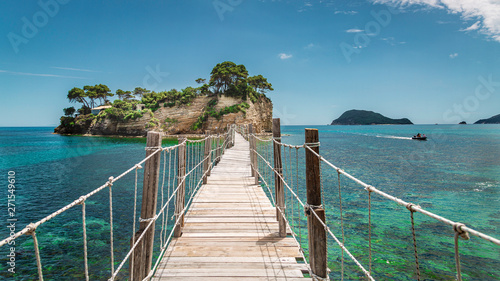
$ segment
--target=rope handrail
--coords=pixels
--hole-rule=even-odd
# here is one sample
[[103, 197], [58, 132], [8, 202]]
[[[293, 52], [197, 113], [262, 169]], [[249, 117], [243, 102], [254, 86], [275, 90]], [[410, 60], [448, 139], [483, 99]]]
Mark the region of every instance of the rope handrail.
[[[178, 192], [181, 186], [185, 183], [187, 178], [201, 165], [211, 157], [208, 155], [200, 160], [197, 165], [193, 165], [192, 169], [182, 177], [179, 177], [179, 181], [176, 188], [172, 192], [172, 193], [155, 216], [148, 220], [148, 224], [122, 261], [116, 270], [108, 280], [115, 280], [120, 271], [123, 267], [143, 238], [144, 238], [145, 234], [150, 227], [165, 211]], [[210, 161], [208, 168], [200, 177], [187, 203], [179, 213], [175, 214], [177, 218], [163, 245], [160, 245], [161, 250], [153, 267], [148, 274], [143, 280], [147, 280], [152, 277], [161, 260], [162, 255], [167, 250], [166, 246], [171, 240], [176, 226], [180, 225], [180, 221], [183, 215], [185, 214], [189, 207], [191, 202], [196, 194], [201, 185], [203, 177], [207, 175], [212, 167], [215, 165], [216, 160], [222, 156], [222, 154]], [[214, 152], [219, 149], [225, 149], [229, 143], [228, 138], [225, 141], [214, 149], [210, 150], [210, 153]], [[184, 140], [179, 146], [190, 141], [188, 140]], [[208, 136], [202, 140], [204, 141], [214, 136]], [[220, 137], [229, 134], [230, 132], [218, 136]], [[201, 141], [194, 141], [191, 143], [196, 143]]]
[[82, 196], [75, 200], [71, 203], [56, 211], [42, 219], [34, 223], [31, 223], [24, 228], [20, 231], [13, 235], [1, 241], [0, 242], [0, 247], [1, 247], [13, 240], [37, 228], [42, 224], [48, 221], [73, 207], [81, 204], [87, 199], [94, 195], [120, 179], [135, 169], [137, 166], [142, 164], [150, 158], [157, 154], [162, 149], [158, 149], [147, 157], [132, 167], [115, 178], [110, 179], [109, 181], [87, 194]]
[[[318, 216], [315, 212], [312, 212], [315, 216], [321, 223], [325, 229], [335, 241], [349, 256], [360, 268], [370, 280], [374, 280], [372, 276], [350, 252], [338, 238], [333, 234], [329, 228]], [[298, 202], [304, 208], [308, 207], [309, 205], [302, 202], [302, 201], [299, 197], [288, 184], [280, 173], [275, 169], [270, 164], [259, 152], [253, 149], [250, 151], [254, 151], [268, 166], [271, 170], [275, 172], [275, 175], [277, 175]], [[279, 212], [283, 215], [281, 211]], [[282, 216], [285, 218], [286, 222], [286, 217]]]
[[[374, 192], [380, 195], [385, 198], [393, 201], [397, 203], [402, 206], [407, 206], [412, 203], [407, 202], [386, 193], [360, 180], [336, 166], [317, 153], [312, 149], [310, 144], [294, 145], [283, 143], [274, 139], [270, 139], [276, 144], [280, 145], [284, 147], [297, 148], [295, 149], [303, 148], [307, 149], [311, 152], [323, 162], [335, 170], [339, 173], [347, 177], [365, 188], [365, 190]], [[447, 224], [453, 227], [460, 224], [459, 228], [464, 231], [500, 246], [500, 240], [473, 229], [469, 227], [458, 222], [453, 221], [428, 211], [417, 205], [413, 204], [411, 208], [415, 211], [426, 215], [437, 220]], [[248, 134], [259, 139], [254, 134]]]

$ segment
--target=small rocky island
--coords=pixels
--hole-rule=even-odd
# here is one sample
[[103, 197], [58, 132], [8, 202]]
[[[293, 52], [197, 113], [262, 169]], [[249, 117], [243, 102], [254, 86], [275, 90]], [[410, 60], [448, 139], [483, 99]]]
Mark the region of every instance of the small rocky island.
[[[116, 96], [107, 86], [102, 84], [80, 88], [74, 88], [69, 91], [67, 97], [69, 101], [81, 104], [81, 108], [77, 110], [73, 107], [65, 108], [59, 125], [53, 132], [60, 134], [114, 135], [119, 136], [144, 136], [151, 130], [163, 132], [168, 135], [179, 134], [201, 134], [208, 130], [224, 129], [229, 124], [247, 124], [252, 123], [257, 133], [271, 131], [272, 121], [272, 102], [264, 93], [273, 90], [272, 85], [261, 75], [249, 76], [245, 66], [226, 61], [218, 64], [213, 68], [209, 81], [202, 78], [197, 79], [198, 87], [190, 87], [180, 90], [173, 89], [169, 91], [156, 92], [138, 87], [131, 91], [116, 90]], [[113, 96], [119, 97], [112, 102], [107, 99]]]
[[500, 124], [500, 114], [493, 116], [487, 119], [481, 119], [475, 122], [474, 124]]
[[332, 125], [378, 125], [395, 124], [399, 125], [410, 124], [414, 124], [410, 120], [406, 118], [398, 119], [393, 119], [383, 116], [382, 114], [371, 111], [361, 110], [350, 110], [345, 112], [337, 119], [333, 120]]

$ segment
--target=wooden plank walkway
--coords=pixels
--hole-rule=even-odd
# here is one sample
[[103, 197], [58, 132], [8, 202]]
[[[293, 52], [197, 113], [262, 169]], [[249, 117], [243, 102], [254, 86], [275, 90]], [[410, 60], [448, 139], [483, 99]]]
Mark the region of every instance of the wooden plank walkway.
[[297, 263], [296, 258], [300, 257], [299, 250], [293, 237], [282, 238], [278, 237], [278, 223], [276, 219], [276, 211], [260, 186], [255, 184], [250, 169], [250, 157], [248, 143], [240, 135], [236, 135], [235, 146], [227, 150], [219, 164], [213, 169], [206, 185], [202, 186], [187, 214], [182, 236], [172, 240], [160, 263], [153, 280], [201, 280], [205, 281], [244, 280], [271, 280], [284, 281], [313, 280], [302, 276], [307, 272], [306, 265]]

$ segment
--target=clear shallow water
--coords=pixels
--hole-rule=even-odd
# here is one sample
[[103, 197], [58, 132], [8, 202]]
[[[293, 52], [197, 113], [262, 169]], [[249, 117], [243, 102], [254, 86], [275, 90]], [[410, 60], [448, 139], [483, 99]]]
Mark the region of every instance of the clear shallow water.
[[[415, 125], [411, 126], [311, 126], [320, 130], [320, 153], [333, 163], [366, 182], [393, 195], [420, 205], [429, 210], [499, 238], [500, 229], [500, 125], [447, 126], [443, 125]], [[109, 176], [116, 176], [144, 158], [145, 139], [66, 136], [52, 135], [52, 128], [0, 128], [0, 178], [1, 182], [0, 221], [7, 222], [7, 172], [16, 171], [16, 205], [17, 231], [27, 224], [38, 220], [103, 184]], [[372, 198], [373, 254], [373, 269], [377, 280], [410, 280], [414, 275], [414, 260], [409, 211], [373, 194]], [[83, 262], [81, 216], [81, 208], [77, 207], [43, 225], [37, 230], [46, 280], [83, 280]], [[427, 280], [450, 280], [454, 279], [453, 236], [452, 229], [416, 213], [417, 239], [422, 276]], [[89, 240], [89, 261], [92, 280], [105, 280], [109, 273], [109, 219], [108, 192], [104, 191], [87, 201], [87, 220]], [[346, 245], [364, 265], [368, 264], [367, 245], [367, 192], [343, 177], [341, 181], [345, 223]], [[473, 237], [470, 241], [460, 241], [462, 268], [466, 280], [500, 280], [500, 249]], [[115, 231], [116, 262], [121, 260], [129, 247], [133, 198], [134, 178], [133, 173], [114, 185], [114, 227], [125, 231]], [[28, 237], [16, 239], [16, 276], [7, 272], [7, 247], [0, 248], [0, 280], [31, 280], [37, 277], [32, 239]], [[324, 173], [325, 200], [327, 217], [335, 234], [341, 237], [337, 177], [336, 173]], [[286, 135], [282, 142], [300, 144], [304, 142], [304, 126], [283, 126], [282, 133]], [[329, 256], [332, 279], [340, 280], [340, 251], [330, 246]], [[346, 280], [360, 279], [361, 274], [354, 264], [346, 261]], [[419, 132], [429, 136], [428, 142], [413, 141], [407, 138]], [[0, 237], [7, 237], [9, 233], [6, 227], [1, 227]]]

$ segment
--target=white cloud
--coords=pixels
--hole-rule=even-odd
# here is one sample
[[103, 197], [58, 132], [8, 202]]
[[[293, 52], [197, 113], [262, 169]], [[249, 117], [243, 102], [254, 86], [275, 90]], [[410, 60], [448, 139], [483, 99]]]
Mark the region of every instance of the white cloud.
[[476, 28], [471, 30], [476, 30], [499, 42], [500, 42], [500, 1], [496, 0], [371, 0], [375, 3], [394, 5], [404, 8], [415, 5], [427, 6], [446, 10], [450, 13], [455, 14], [459, 14], [465, 21], [472, 20], [480, 20], [468, 28]]
[[0, 70], [0, 73], [4, 73], [16, 75], [31, 76], [46, 77], [63, 78], [82, 79], [87, 79], [89, 78], [81, 77], [65, 76], [61, 75], [47, 74], [29, 73], [21, 72], [17, 72], [5, 70]]
[[353, 29], [349, 29], [345, 31], [348, 33], [358, 33], [363, 32], [365, 31], [360, 29], [354, 28]]
[[458, 55], [458, 53], [453, 53], [448, 56], [452, 59], [453, 59], [457, 57]]
[[316, 46], [312, 43], [309, 44], [305, 47], [303, 48], [307, 49], [311, 49], [315, 47]]
[[334, 14], [339, 14], [350, 15], [354, 15], [358, 13], [357, 11], [351, 10], [349, 11], [335, 11]]
[[281, 53], [278, 55], [280, 59], [285, 60], [291, 58], [292, 56], [291, 54]]
[[480, 21], [478, 21], [476, 22], [470, 26], [464, 29], [460, 29], [460, 31], [469, 31], [478, 30], [481, 26]]
[[52, 67], [50, 68], [65, 70], [79, 71], [86, 72], [100, 72], [98, 71], [83, 69], [73, 68], [63, 67]]
[[381, 38], [381, 40], [382, 40], [393, 46], [398, 45], [406, 44], [406, 42], [402, 41], [398, 41], [393, 37], [387, 37], [385, 38]]

